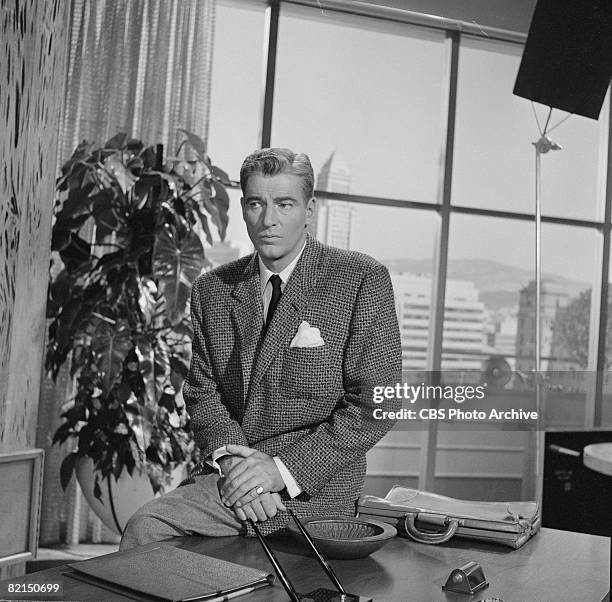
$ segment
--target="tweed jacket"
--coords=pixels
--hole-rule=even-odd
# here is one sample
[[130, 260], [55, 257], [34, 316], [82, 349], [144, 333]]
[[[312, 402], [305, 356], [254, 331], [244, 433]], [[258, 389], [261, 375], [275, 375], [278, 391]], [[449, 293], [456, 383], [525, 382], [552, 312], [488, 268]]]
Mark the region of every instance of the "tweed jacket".
[[[243, 258], [201, 275], [193, 285], [191, 307], [194, 332], [192, 363], [183, 391], [197, 443], [204, 458], [227, 443], [246, 445], [282, 459], [304, 493], [292, 500], [284, 493], [282, 501], [299, 515], [354, 514], [356, 501], [363, 488], [366, 452], [393, 426], [393, 421], [373, 419], [372, 386], [394, 384], [401, 381], [401, 347], [392, 286], [388, 270], [369, 256], [326, 246], [308, 236], [304, 251], [287, 282], [267, 332], [263, 333], [263, 314], [257, 254]], [[319, 329], [325, 345], [315, 347], [289, 347], [302, 320]], [[260, 524], [265, 534], [284, 527], [289, 518], [285, 512]], [[388, 401], [383, 409], [397, 410], [402, 402]], [[194, 474], [211, 470], [202, 463]]]

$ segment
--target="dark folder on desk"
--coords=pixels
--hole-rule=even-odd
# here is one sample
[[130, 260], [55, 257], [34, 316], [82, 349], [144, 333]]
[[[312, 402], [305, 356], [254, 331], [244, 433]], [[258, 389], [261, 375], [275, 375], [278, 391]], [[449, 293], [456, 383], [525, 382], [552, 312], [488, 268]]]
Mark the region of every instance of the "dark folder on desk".
[[225, 600], [228, 595], [233, 597], [273, 583], [273, 576], [263, 571], [178, 548], [168, 544], [160, 544], [142, 549], [135, 549], [70, 564], [74, 572], [69, 575], [107, 589], [140, 599], [144, 598], [176, 602], [185, 602], [198, 600], [209, 601]]

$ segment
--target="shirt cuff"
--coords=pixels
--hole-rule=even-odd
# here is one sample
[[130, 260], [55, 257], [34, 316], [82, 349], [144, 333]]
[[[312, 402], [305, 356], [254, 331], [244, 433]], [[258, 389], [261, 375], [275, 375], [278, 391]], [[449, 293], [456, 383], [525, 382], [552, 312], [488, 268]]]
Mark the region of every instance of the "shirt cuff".
[[210, 466], [217, 470], [220, 476], [223, 476], [221, 468], [217, 461], [217, 460], [226, 455], [229, 455], [227, 451], [225, 446], [221, 446], [221, 447], [215, 450], [212, 454], [205, 462]]
[[278, 456], [274, 456], [273, 459], [278, 469], [286, 488], [288, 494], [291, 498], [295, 498], [302, 493], [302, 490], [290, 472], [282, 461]]

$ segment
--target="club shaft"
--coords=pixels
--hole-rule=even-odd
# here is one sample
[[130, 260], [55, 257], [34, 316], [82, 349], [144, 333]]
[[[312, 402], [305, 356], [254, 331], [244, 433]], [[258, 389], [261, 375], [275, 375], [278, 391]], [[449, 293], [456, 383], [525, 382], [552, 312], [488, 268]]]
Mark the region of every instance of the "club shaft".
[[276, 572], [283, 586], [293, 602], [300, 602], [300, 597], [291, 583], [287, 575], [264, 538], [257, 526], [250, 518], [249, 523], [253, 529]]
[[343, 594], [347, 594], [339, 579], [325, 558], [319, 550], [307, 531], [292, 509], [288, 509], [290, 514], [311, 548], [315, 554], [316, 557], [323, 569], [339, 591]]

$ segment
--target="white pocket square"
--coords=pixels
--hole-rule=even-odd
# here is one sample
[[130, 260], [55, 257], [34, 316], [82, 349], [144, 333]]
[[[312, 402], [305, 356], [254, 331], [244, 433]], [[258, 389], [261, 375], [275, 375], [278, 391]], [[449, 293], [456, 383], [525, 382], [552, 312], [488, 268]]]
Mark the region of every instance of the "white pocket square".
[[311, 327], [308, 322], [302, 321], [295, 336], [293, 338], [290, 344], [290, 347], [316, 347], [323, 346], [325, 343], [321, 336], [319, 328]]

